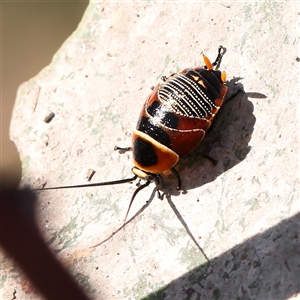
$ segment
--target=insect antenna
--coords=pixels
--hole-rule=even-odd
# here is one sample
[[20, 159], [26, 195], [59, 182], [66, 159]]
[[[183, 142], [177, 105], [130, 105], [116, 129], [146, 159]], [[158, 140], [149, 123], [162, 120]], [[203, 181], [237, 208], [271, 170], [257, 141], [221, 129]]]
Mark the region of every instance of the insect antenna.
[[92, 187], [110, 185], [122, 184], [125, 183], [132, 182], [137, 179], [137, 175], [133, 176], [134, 177], [118, 180], [110, 181], [97, 183], [93, 183], [78, 185], [59, 186], [53, 187], [46, 187], [33, 189], [33, 190], [38, 191], [50, 190], [65, 189], [77, 188], [88, 187]]
[[[99, 243], [95, 245], [90, 247], [92, 249], [97, 247], [103, 244], [107, 241], [111, 239], [113, 236], [124, 228], [125, 228], [127, 224], [128, 224], [132, 221], [139, 215], [150, 205], [153, 200], [155, 191], [154, 190], [149, 200], [128, 220], [124, 222], [122, 226], [121, 226], [117, 229], [105, 239]], [[133, 199], [139, 191], [151, 183], [151, 181], [147, 182], [141, 186], [137, 189], [132, 197], [131, 203], [133, 200]]]
[[[128, 224], [146, 208], [151, 202], [152, 201], [147, 201], [147, 203], [132, 217], [128, 220], [127, 219], [130, 209], [134, 200], [136, 196], [140, 191], [146, 187], [153, 181], [155, 181], [157, 188], [157, 192], [158, 190], [160, 176], [155, 176], [155, 178], [150, 180], [149, 179], [135, 190], [131, 198], [130, 203], [127, 210], [123, 225], [121, 226], [108, 237], [104, 240], [97, 244], [91, 247], [92, 248], [98, 247], [110, 239], [118, 232], [124, 228]], [[104, 182], [78, 185], [58, 186], [54, 187], [38, 188], [32, 190], [37, 191], [52, 190], [65, 189], [79, 188], [86, 187], [92, 187], [109, 185], [113, 185], [126, 183], [135, 181], [136, 180], [138, 176], [134, 175], [133, 177], [124, 179]]]
[[126, 213], [125, 219], [124, 220], [124, 224], [126, 224], [126, 220], [128, 216], [130, 209], [135, 198], [135, 197], [139, 192], [140, 191], [146, 187], [152, 182], [148, 180], [147, 182], [137, 188], [132, 196], [130, 203], [128, 207], [128, 209]]
[[[147, 180], [146, 183], [145, 183], [137, 188], [133, 194], [128, 207], [124, 221], [122, 226], [121, 226], [105, 239], [99, 243], [89, 248], [95, 248], [101, 245], [112, 238], [113, 236], [124, 228], [125, 228], [127, 224], [128, 224], [133, 220], [148, 207], [153, 199], [152, 195], [151, 197], [152, 198], [148, 201], [146, 203], [137, 213], [128, 220], [127, 219], [130, 209], [134, 200], [136, 196], [139, 192], [150, 184], [153, 180]], [[154, 180], [156, 184], [156, 190], [158, 191], [159, 186], [159, 182], [160, 176], [156, 176], [154, 179]], [[137, 177], [136, 175], [135, 178]]]

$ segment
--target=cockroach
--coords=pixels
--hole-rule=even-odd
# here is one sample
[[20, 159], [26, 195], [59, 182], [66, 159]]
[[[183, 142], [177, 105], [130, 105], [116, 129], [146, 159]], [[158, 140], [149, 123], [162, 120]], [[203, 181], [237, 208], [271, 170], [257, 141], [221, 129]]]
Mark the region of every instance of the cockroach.
[[[152, 182], [155, 182], [158, 191], [162, 177], [160, 175], [169, 170], [177, 177], [177, 189], [181, 190], [181, 180], [179, 174], [174, 168], [179, 159], [193, 152], [202, 140], [223, 103], [228, 89], [225, 84], [226, 78], [226, 73], [218, 70], [218, 67], [226, 50], [223, 46], [219, 46], [217, 58], [213, 63], [203, 54], [204, 66], [192, 68], [187, 68], [168, 77], [163, 76], [162, 81], [154, 88], [144, 104], [139, 117], [137, 125], [132, 134], [132, 147], [125, 148], [115, 147], [115, 150], [132, 151], [133, 161], [133, 165], [132, 172], [134, 176], [130, 178], [106, 182], [66, 186], [41, 188], [36, 190], [42, 190], [76, 188], [121, 184], [135, 181], [138, 178], [145, 180], [146, 182], [138, 187], [133, 194], [126, 214], [123, 226], [113, 233], [109, 238], [127, 224], [126, 220], [134, 199], [138, 192], [147, 186]], [[106, 240], [94, 246], [102, 244]]]

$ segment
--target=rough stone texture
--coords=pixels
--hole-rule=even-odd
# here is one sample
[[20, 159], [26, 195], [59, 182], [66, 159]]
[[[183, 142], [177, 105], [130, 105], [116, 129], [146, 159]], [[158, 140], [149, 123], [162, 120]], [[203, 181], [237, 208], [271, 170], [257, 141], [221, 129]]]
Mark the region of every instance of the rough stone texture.
[[[299, 99], [298, 80], [299, 63], [295, 59], [298, 54], [298, 21], [299, 6], [295, 3], [271, 3], [267, 2], [239, 3], [91, 3], [78, 29], [64, 44], [55, 56], [52, 63], [35, 77], [21, 86], [18, 92], [11, 125], [11, 138], [16, 143], [22, 160], [23, 176], [22, 184], [29, 184], [33, 187], [82, 184], [88, 169], [96, 170], [92, 182], [132, 177], [130, 153], [121, 154], [113, 150], [114, 146], [128, 146], [131, 142], [130, 134], [152, 85], [156, 85], [162, 75], [167, 75], [188, 67], [202, 64], [201, 51], [214, 60], [218, 45], [223, 44], [227, 49], [220, 68], [227, 71], [231, 95], [240, 90], [235, 98], [225, 103], [213, 127], [199, 151], [218, 161], [215, 167], [209, 159], [196, 155], [182, 160], [177, 167], [181, 175], [184, 191], [176, 192], [174, 177], [168, 177], [162, 190], [167, 194], [163, 201], [157, 199], [153, 184], [138, 194], [131, 210], [130, 217], [150, 199], [154, 201], [123, 230], [101, 246], [93, 249], [88, 248], [104, 239], [122, 224], [131, 196], [136, 188], [134, 184], [94, 188], [40, 192], [37, 212], [40, 227], [49, 245], [93, 299], [169, 299], [294, 299], [299, 292], [299, 155]], [[3, 256], [2, 287], [3, 299], [11, 299], [15, 288], [19, 299], [40, 299], [25, 283], [27, 279]], [[179, 214], [205, 254], [200, 251], [180, 222]], [[55, 115], [49, 123], [43, 121], [51, 111]], [[177, 210], [177, 217], [172, 208], [173, 204]]]

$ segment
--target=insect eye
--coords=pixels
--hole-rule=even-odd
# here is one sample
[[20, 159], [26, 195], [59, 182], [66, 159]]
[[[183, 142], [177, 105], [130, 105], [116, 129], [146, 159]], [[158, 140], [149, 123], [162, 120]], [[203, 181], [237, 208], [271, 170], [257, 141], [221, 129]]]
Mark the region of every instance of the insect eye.
[[157, 176], [155, 175], [150, 174], [146, 174], [146, 180], [151, 182], [155, 181], [155, 180]]

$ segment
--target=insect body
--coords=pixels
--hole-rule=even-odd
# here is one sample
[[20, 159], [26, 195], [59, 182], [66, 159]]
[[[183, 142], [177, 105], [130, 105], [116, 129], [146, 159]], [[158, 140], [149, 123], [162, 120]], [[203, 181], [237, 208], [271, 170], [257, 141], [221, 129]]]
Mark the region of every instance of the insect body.
[[227, 92], [227, 88], [224, 84], [226, 77], [225, 72], [221, 72], [212, 68], [217, 64], [221, 56], [221, 50], [225, 48], [220, 46], [217, 60], [212, 64], [207, 57], [203, 55], [205, 63], [205, 67], [199, 67], [186, 69], [167, 78], [163, 76], [163, 83], [159, 84], [155, 87], [143, 106], [137, 126], [132, 135], [133, 143], [133, 160], [134, 164], [133, 173], [142, 178], [148, 179], [150, 175], [160, 174], [170, 169], [177, 163], [179, 159], [190, 153], [194, 150], [204, 137], [214, 118], [222, 104]]

